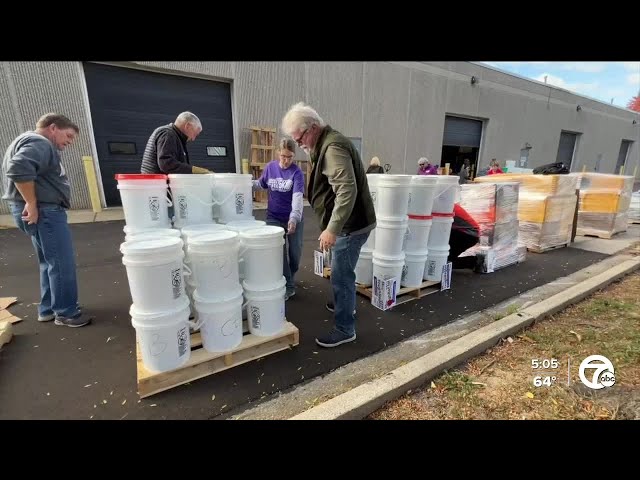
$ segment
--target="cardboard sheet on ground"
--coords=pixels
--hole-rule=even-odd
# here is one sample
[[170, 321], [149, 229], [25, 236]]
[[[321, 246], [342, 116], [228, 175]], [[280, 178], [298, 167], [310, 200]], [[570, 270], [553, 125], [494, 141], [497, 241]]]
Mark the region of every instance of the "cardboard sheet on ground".
[[7, 308], [17, 301], [17, 297], [0, 297], [0, 321], [8, 321], [13, 324], [23, 320], [20, 318], [15, 316], [5, 309]]
[[17, 297], [0, 297], [0, 310], [6, 309], [11, 305], [17, 301]]

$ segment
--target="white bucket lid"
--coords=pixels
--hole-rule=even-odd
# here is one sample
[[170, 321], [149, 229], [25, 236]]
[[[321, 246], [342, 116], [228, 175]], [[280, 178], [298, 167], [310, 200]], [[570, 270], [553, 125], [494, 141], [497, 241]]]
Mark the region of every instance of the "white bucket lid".
[[175, 229], [165, 228], [159, 228], [157, 229], [152, 229], [144, 231], [130, 232], [126, 234], [128, 240], [148, 238], [171, 237], [180, 238], [180, 231]]
[[239, 301], [242, 303], [243, 299], [243, 288], [238, 284], [236, 289], [230, 294], [218, 299], [211, 299], [202, 296], [197, 288], [193, 291], [193, 299], [197, 309], [209, 313], [214, 313], [223, 309], [226, 309], [229, 303]]
[[377, 187], [388, 186], [409, 186], [411, 182], [412, 175], [398, 174], [387, 174], [378, 176], [382, 177], [377, 181]]
[[381, 224], [385, 224], [385, 226], [404, 226], [408, 223], [408, 219], [409, 219], [408, 215], [391, 217], [376, 215], [376, 221], [378, 228]]
[[430, 250], [426, 250], [413, 252], [412, 253], [406, 252], [405, 255], [405, 262], [421, 262], [426, 261], [430, 252]]
[[283, 276], [279, 281], [274, 284], [268, 285], [264, 285], [256, 286], [248, 284], [244, 280], [242, 284], [244, 291], [245, 297], [248, 299], [261, 299], [267, 297], [271, 297], [275, 295], [279, 295], [282, 290], [283, 292], [286, 288], [286, 278]]
[[155, 256], [178, 252], [179, 250], [182, 254], [183, 242], [180, 238], [172, 237], [156, 237], [154, 238], [132, 239], [121, 244], [120, 250], [123, 255], [150, 255]]
[[198, 235], [220, 231], [226, 229], [225, 225], [214, 223], [208, 224], [198, 224], [186, 226], [181, 229], [182, 236], [189, 238], [194, 235]]
[[450, 246], [448, 244], [446, 248], [429, 247], [429, 255], [440, 256], [445, 255], [445, 253], [447, 256], [450, 250]]
[[213, 186], [214, 176], [213, 172], [208, 174], [169, 174], [169, 187], [181, 187], [189, 185], [190, 186]]
[[249, 182], [253, 178], [251, 174], [226, 173], [216, 173], [212, 175], [214, 175], [215, 181], [229, 181], [238, 180], [245, 181], [249, 180]]
[[411, 183], [417, 186], [428, 185], [436, 185], [438, 182], [438, 176], [434, 175], [412, 175]]
[[400, 254], [395, 256], [391, 255], [383, 255], [379, 253], [374, 250], [373, 253], [373, 260], [380, 260], [386, 262], [404, 262], [405, 258], [405, 253], [403, 252]]
[[377, 186], [378, 184], [378, 179], [380, 176], [380, 174], [366, 174], [368, 184], [372, 186]]
[[190, 306], [188, 298], [182, 296], [181, 299], [173, 309], [153, 313], [138, 309], [133, 303], [131, 306], [129, 312], [130, 315], [135, 322], [148, 326], [161, 326], [172, 325], [184, 321], [188, 321], [190, 313]]
[[269, 225], [265, 225], [265, 226], [244, 230], [240, 232], [240, 237], [246, 244], [250, 244], [256, 242], [262, 243], [265, 240], [280, 238], [284, 239], [284, 229], [281, 227]]
[[441, 184], [458, 184], [459, 182], [460, 177], [456, 175], [439, 175], [435, 177], [438, 179], [438, 183]]
[[188, 249], [189, 253], [221, 253], [221, 249], [229, 247], [239, 247], [239, 240], [237, 232], [226, 230], [222, 230], [214, 232], [197, 235], [189, 239]]
[[227, 223], [226, 226], [227, 229], [239, 232], [250, 229], [259, 227], [267, 225], [265, 221], [252, 219], [248, 219], [246, 220], [235, 220]]

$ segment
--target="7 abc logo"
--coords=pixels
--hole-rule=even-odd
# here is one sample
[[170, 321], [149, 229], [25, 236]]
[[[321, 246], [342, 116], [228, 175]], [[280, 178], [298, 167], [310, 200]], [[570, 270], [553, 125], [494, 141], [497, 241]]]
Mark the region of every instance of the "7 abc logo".
[[[583, 360], [579, 368], [579, 376], [582, 382], [589, 388], [597, 390], [607, 387], [612, 387], [615, 383], [615, 377], [613, 364], [609, 359], [601, 355], [591, 355]], [[593, 372], [590, 379], [585, 375], [585, 370], [593, 370]]]

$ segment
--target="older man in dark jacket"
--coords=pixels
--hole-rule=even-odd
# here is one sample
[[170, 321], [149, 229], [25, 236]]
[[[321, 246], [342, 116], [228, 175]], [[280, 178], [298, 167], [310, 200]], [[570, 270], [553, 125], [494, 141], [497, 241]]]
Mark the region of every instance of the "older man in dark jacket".
[[314, 109], [303, 103], [297, 103], [287, 112], [282, 121], [282, 131], [291, 137], [310, 157], [313, 166], [308, 185], [308, 197], [323, 230], [319, 238], [319, 246], [322, 251], [332, 247], [331, 276], [334, 298], [334, 306], [327, 305], [335, 313], [335, 326], [329, 333], [316, 339], [317, 344], [323, 347], [334, 347], [356, 339], [355, 324], [355, 267], [362, 247], [366, 242], [370, 233], [376, 227], [376, 220], [373, 203], [360, 155], [349, 139], [325, 123]]
[[148, 174], [175, 174], [212, 173], [207, 169], [191, 165], [187, 149], [187, 141], [194, 141], [203, 129], [198, 117], [190, 112], [181, 112], [173, 123], [161, 126], [155, 129], [148, 141], [143, 156], [141, 168], [141, 173]]

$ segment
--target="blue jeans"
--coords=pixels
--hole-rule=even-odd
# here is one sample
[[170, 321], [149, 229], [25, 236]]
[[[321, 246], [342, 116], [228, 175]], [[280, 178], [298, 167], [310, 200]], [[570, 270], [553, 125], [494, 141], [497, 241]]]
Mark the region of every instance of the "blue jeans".
[[333, 287], [335, 324], [336, 328], [343, 333], [350, 336], [355, 333], [355, 317], [353, 313], [356, 305], [356, 280], [355, 269], [362, 247], [368, 239], [370, 232], [361, 234], [345, 236], [339, 236], [331, 250], [331, 283]]
[[299, 221], [296, 227], [296, 231], [292, 235], [287, 235], [286, 232], [288, 229], [288, 222], [283, 222], [267, 214], [266, 221], [267, 225], [279, 226], [285, 229], [285, 242], [283, 256], [283, 274], [286, 279], [286, 287], [288, 291], [295, 289], [294, 277], [299, 268], [302, 251], [303, 239], [303, 220]]
[[47, 204], [38, 204], [39, 219], [35, 225], [29, 225], [21, 219], [25, 203], [17, 202], [10, 202], [10, 208], [18, 228], [31, 237], [39, 261], [41, 298], [38, 310], [40, 317], [54, 314], [59, 317], [70, 318], [79, 315], [75, 257], [71, 233], [67, 220], [66, 210], [61, 205]]

